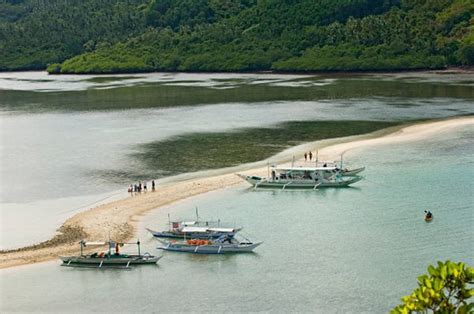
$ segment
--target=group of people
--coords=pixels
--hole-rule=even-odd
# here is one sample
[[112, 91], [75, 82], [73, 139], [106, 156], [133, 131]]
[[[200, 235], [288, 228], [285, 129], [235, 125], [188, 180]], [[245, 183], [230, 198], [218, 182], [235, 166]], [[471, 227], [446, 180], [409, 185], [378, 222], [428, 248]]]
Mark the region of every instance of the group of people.
[[[129, 188], [128, 189], [128, 193], [132, 194], [130, 195], [133, 196], [135, 192], [136, 193], [147, 192], [147, 185], [146, 181], [142, 183], [143, 182], [139, 181], [138, 184], [130, 184]], [[151, 183], [153, 193], [155, 190], [155, 180], [152, 180]]]
[[307, 153], [305, 151], [304, 155], [305, 161], [309, 161], [307, 160], [311, 161], [313, 156], [312, 152], [311, 151]]

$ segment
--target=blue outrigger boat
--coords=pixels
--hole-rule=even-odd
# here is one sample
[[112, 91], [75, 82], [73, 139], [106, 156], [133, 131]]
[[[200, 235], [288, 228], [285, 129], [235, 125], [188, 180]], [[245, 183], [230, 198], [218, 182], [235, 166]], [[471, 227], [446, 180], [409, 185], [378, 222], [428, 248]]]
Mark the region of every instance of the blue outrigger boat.
[[170, 229], [169, 231], [165, 231], [161, 232], [146, 228], [154, 237], [159, 238], [168, 238], [181, 239], [185, 238], [202, 239], [215, 239], [220, 237], [226, 235], [233, 237], [242, 228], [226, 228], [214, 227], [186, 226], [182, 227], [179, 225], [178, 227]]
[[190, 239], [216, 239], [224, 235], [232, 237], [243, 228], [238, 227], [230, 228], [220, 226], [220, 220], [216, 221], [200, 221], [199, 218], [198, 210], [196, 207], [196, 220], [188, 221], [171, 221], [168, 214], [169, 224], [169, 230], [165, 231], [157, 231], [147, 228], [146, 228], [155, 238]]
[[248, 240], [240, 241], [233, 237], [226, 236], [224, 235], [217, 239], [209, 240], [202, 240], [192, 239], [185, 241], [178, 242], [174, 241], [167, 241], [159, 239], [157, 240], [163, 244], [163, 247], [158, 247], [158, 249], [169, 251], [189, 253], [200, 254], [214, 254], [237, 253], [249, 253], [264, 242], [259, 242], [253, 243]]

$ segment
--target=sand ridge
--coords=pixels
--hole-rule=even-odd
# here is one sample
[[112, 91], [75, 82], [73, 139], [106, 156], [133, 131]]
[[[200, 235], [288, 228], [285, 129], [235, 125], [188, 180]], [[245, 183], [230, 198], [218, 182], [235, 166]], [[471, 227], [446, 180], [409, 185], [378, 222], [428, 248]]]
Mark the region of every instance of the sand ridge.
[[150, 211], [183, 199], [216, 190], [246, 183], [234, 173], [236, 172], [246, 175], [267, 175], [267, 163], [289, 163], [294, 156], [301, 157], [304, 152], [318, 150], [320, 160], [337, 160], [341, 154], [353, 149], [360, 149], [374, 145], [389, 144], [420, 140], [461, 126], [474, 125], [474, 117], [463, 117], [431, 122], [427, 122], [390, 128], [363, 135], [313, 142], [293, 147], [272, 157], [267, 160], [238, 167], [227, 168], [208, 172], [213, 175], [205, 177], [193, 176], [183, 177], [179, 180], [166, 182], [157, 186], [157, 191], [144, 193], [101, 205], [75, 215], [64, 222], [56, 236], [49, 240], [38, 244], [18, 249], [0, 251], [0, 268], [4, 268], [55, 259], [62, 255], [78, 254], [78, 243], [81, 239], [96, 240], [103, 240], [109, 237], [119, 242], [129, 241], [135, 235], [137, 226], [141, 216]]

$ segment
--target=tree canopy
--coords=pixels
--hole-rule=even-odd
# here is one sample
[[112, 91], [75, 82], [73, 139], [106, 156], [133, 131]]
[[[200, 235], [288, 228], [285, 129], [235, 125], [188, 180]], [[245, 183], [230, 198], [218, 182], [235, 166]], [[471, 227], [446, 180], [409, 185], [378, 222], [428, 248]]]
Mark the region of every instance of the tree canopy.
[[423, 313], [428, 313], [428, 309], [434, 313], [456, 313], [461, 314], [474, 312], [474, 303], [468, 301], [474, 294], [474, 269], [461, 262], [457, 263], [449, 261], [444, 262], [438, 262], [437, 267], [430, 265], [428, 268], [428, 274], [418, 277], [418, 287], [408, 296], [402, 297], [403, 304], [398, 306], [391, 311], [392, 314]]
[[473, 5], [470, 0], [166, 0], [87, 0], [81, 1], [59, 0], [10, 0], [0, 4], [0, 70], [41, 69], [49, 66], [50, 73], [99, 73], [161, 71], [259, 71], [263, 70], [298, 71], [395, 70], [399, 69], [442, 68], [449, 65], [474, 65]]

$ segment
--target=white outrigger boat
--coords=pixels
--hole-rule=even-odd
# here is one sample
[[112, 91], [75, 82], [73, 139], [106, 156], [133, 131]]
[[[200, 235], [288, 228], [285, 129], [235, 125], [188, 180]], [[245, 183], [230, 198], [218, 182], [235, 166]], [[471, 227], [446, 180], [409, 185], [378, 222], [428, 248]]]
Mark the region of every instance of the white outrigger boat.
[[[112, 241], [102, 242], [91, 242], [79, 241], [81, 251], [79, 256], [61, 256], [59, 257], [63, 262], [62, 266], [81, 267], [108, 268], [112, 267], [127, 268], [131, 265], [144, 264], [156, 264], [162, 256], [153, 256], [148, 253], [140, 254], [140, 241], [133, 243], [117, 243]], [[103, 246], [107, 244], [109, 248], [107, 252], [94, 253], [87, 255], [83, 254], [83, 249], [88, 246]], [[136, 244], [138, 247], [138, 254], [121, 254], [119, 251], [119, 247], [126, 244]], [[112, 252], [112, 248], [115, 248], [115, 253]]]
[[280, 168], [272, 167], [271, 174], [269, 177], [249, 176], [238, 174], [238, 175], [256, 188], [268, 188], [291, 189], [311, 189], [315, 190], [319, 188], [328, 187], [346, 187], [361, 180], [363, 178], [356, 174], [364, 170], [364, 168], [360, 168], [352, 170], [346, 170], [346, 173], [350, 173], [344, 175], [339, 167], [323, 165], [322, 167], [296, 167]]
[[157, 231], [147, 228], [146, 228], [155, 238], [168, 238], [181, 239], [185, 238], [192, 239], [210, 239], [214, 238], [216, 239], [224, 235], [234, 236], [239, 231], [243, 228], [237, 227], [232, 228], [220, 226], [220, 219], [216, 221], [200, 221], [198, 211], [196, 207], [196, 220], [184, 221], [171, 221], [168, 213], [169, 225], [169, 230], [163, 231]]
[[258, 246], [264, 242], [259, 242], [253, 243], [247, 240], [241, 242], [234, 237], [224, 235], [218, 239], [214, 240], [205, 240], [193, 239], [182, 242], [174, 242], [158, 239], [164, 246], [157, 248], [163, 250], [170, 251], [191, 253], [200, 254], [214, 254], [237, 253], [248, 253], [253, 251]]
[[173, 238], [182, 239], [186, 237], [196, 239], [207, 239], [218, 238], [224, 235], [234, 236], [242, 228], [232, 228], [210, 227], [192, 226], [179, 224], [174, 226], [168, 231], [163, 231], [161, 232], [146, 228], [154, 237], [159, 238]]

